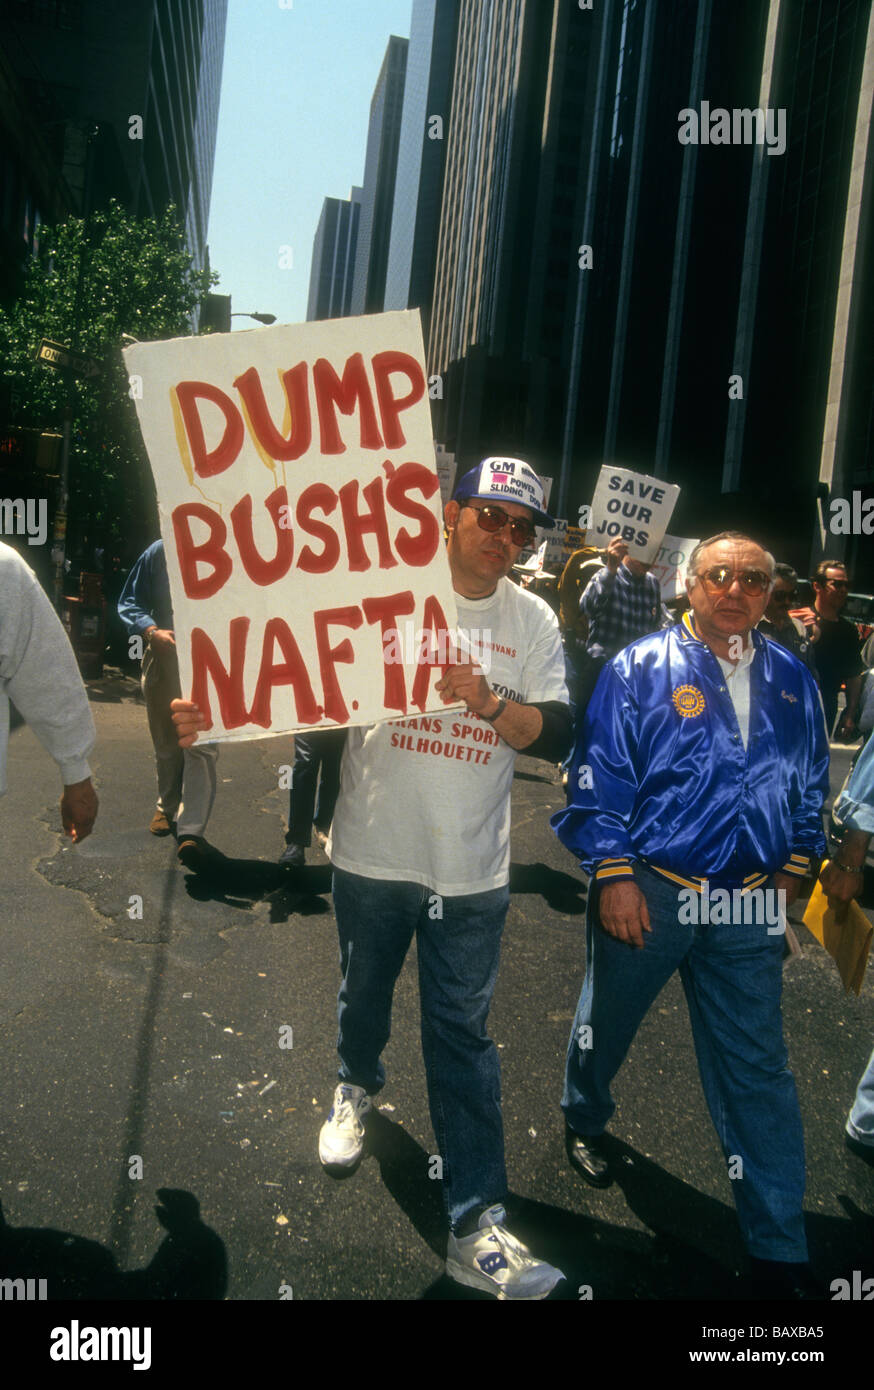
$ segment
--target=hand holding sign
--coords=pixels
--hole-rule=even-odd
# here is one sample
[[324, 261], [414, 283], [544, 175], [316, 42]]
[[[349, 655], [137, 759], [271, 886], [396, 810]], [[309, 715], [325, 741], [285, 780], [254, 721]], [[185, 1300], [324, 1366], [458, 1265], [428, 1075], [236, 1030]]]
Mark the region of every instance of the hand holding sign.
[[172, 720], [176, 726], [178, 743], [183, 748], [190, 747], [197, 741], [200, 731], [208, 728], [209, 724], [205, 716], [192, 701], [177, 698], [171, 701]]
[[627, 543], [615, 537], [606, 549], [604, 557], [607, 568], [614, 574], [618, 571], [620, 565], [625, 556], [629, 553], [629, 548]]
[[470, 712], [482, 713], [492, 701], [493, 694], [483, 674], [482, 669], [473, 658], [462, 652], [458, 652], [454, 657], [452, 663], [446, 667], [443, 677], [437, 683], [435, 688], [445, 704], [463, 701]]

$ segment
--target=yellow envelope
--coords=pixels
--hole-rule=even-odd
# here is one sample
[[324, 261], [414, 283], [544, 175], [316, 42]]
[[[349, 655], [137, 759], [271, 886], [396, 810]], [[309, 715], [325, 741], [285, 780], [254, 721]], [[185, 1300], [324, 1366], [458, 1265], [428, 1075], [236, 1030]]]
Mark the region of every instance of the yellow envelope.
[[828, 900], [818, 879], [803, 917], [804, 924], [835, 960], [846, 991], [860, 994], [868, 957], [874, 935], [874, 928], [855, 900], [850, 902], [846, 918], [840, 922], [835, 921], [835, 912], [829, 907]]

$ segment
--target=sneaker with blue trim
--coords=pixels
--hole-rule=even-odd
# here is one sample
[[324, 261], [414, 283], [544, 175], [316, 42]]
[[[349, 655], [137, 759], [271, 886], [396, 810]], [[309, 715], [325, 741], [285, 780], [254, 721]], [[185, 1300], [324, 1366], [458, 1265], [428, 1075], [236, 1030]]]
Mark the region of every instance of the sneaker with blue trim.
[[360, 1162], [363, 1153], [365, 1132], [362, 1118], [372, 1109], [372, 1103], [364, 1088], [342, 1082], [335, 1090], [333, 1105], [328, 1117], [321, 1129], [319, 1137], [319, 1161], [327, 1168], [351, 1170]]
[[565, 1276], [561, 1271], [533, 1257], [527, 1247], [507, 1230], [504, 1224], [506, 1212], [502, 1205], [498, 1204], [487, 1209], [480, 1217], [478, 1230], [471, 1235], [459, 1238], [450, 1232], [447, 1251], [446, 1272], [449, 1277], [462, 1284], [494, 1294], [500, 1300], [540, 1300], [545, 1298]]

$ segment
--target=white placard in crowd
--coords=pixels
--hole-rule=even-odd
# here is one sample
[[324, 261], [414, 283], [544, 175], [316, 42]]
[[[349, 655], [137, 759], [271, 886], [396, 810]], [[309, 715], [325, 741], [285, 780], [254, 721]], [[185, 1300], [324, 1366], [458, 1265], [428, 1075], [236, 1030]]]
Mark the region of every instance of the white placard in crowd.
[[435, 442], [435, 449], [436, 469], [440, 483], [441, 498], [444, 508], [447, 502], [451, 497], [454, 485], [457, 468], [455, 455], [445, 450], [441, 444]]
[[661, 588], [662, 597], [665, 601], [685, 594], [686, 567], [690, 554], [699, 543], [699, 539], [681, 538], [665, 533], [656, 559], [653, 563], [651, 571], [658, 578]]
[[168, 566], [182, 688], [211, 719], [210, 739], [244, 739], [324, 726], [365, 724], [445, 708], [433, 692], [458, 619], [445, 546], [419, 315], [417, 310], [135, 345], [124, 352], [128, 374], [137, 381], [137, 411], [155, 481]]
[[544, 559], [541, 568], [545, 567], [548, 571], [561, 573], [565, 562], [565, 551], [568, 523], [564, 520], [557, 520], [553, 528], [537, 528], [538, 547], [527, 547], [520, 552], [517, 564], [524, 564], [535, 554], [543, 554]]
[[617, 536], [628, 543], [630, 557], [645, 563], [652, 562], [657, 555], [680, 492], [679, 486], [623, 468], [603, 465], [599, 476], [592, 504], [591, 517], [587, 530], [587, 543], [603, 549]]

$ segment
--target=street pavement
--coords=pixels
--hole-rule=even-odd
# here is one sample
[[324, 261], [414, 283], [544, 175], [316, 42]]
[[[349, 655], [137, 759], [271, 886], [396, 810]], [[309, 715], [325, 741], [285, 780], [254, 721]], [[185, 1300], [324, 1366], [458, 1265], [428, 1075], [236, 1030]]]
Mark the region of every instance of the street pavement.
[[[0, 1015], [5, 1039], [0, 1110], [0, 1198], [5, 1225], [1, 1274], [49, 1278], [49, 1297], [344, 1300], [479, 1299], [441, 1274], [445, 1239], [421, 1056], [414, 952], [399, 981], [385, 1062], [388, 1080], [369, 1128], [369, 1153], [355, 1175], [336, 1181], [319, 1168], [316, 1140], [335, 1086], [338, 958], [328, 862], [315, 845], [305, 870], [290, 878], [278, 869], [288, 804], [278, 770], [291, 762], [292, 740], [272, 739], [221, 748], [218, 795], [208, 835], [227, 860], [207, 879], [179, 867], [173, 842], [147, 833], [154, 804], [154, 761], [137, 683], [118, 674], [88, 685], [99, 738], [93, 762], [102, 804], [94, 833], [76, 848], [59, 834], [57, 769], [25, 726], [10, 738], [9, 793], [0, 806], [2, 843]], [[502, 1059], [508, 1172], [516, 1204], [513, 1229], [567, 1274], [559, 1298], [734, 1301], [744, 1297], [743, 1256], [726, 1168], [700, 1090], [683, 993], [675, 976], [650, 1013], [614, 1086], [619, 1108], [609, 1130], [619, 1181], [605, 1192], [588, 1188], [566, 1164], [559, 1102], [568, 1034], [584, 970], [584, 885], [576, 865], [549, 829], [548, 816], [565, 803], [556, 768], [520, 756], [514, 785], [512, 900], [490, 1026]], [[874, 975], [858, 999], [844, 995], [833, 961], [801, 926], [802, 955], [785, 966], [784, 1023], [804, 1119], [809, 1174], [806, 1207], [813, 1263], [821, 1280], [874, 1276], [874, 1171], [843, 1147], [844, 1120], [874, 1040]], [[850, 752], [835, 748], [833, 790], [843, 780]]]

